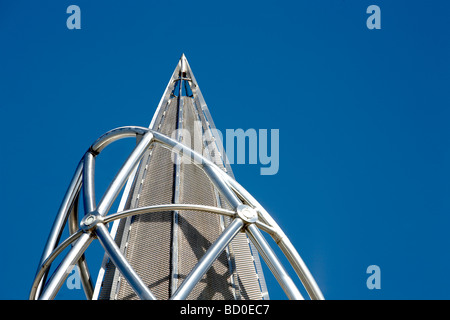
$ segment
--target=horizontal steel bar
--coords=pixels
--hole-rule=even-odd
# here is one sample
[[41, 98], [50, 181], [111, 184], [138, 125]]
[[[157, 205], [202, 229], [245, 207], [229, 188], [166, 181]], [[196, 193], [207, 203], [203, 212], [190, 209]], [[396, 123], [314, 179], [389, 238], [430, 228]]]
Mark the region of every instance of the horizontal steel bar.
[[103, 222], [106, 224], [112, 221], [123, 218], [136, 215], [147, 213], [165, 211], [185, 210], [194, 211], [198, 211], [207, 212], [229, 216], [234, 217], [236, 212], [229, 210], [211, 206], [198, 205], [190, 204], [165, 204], [163, 205], [158, 205], [143, 207], [132, 209], [127, 210], [120, 212], [108, 215], [104, 217]]

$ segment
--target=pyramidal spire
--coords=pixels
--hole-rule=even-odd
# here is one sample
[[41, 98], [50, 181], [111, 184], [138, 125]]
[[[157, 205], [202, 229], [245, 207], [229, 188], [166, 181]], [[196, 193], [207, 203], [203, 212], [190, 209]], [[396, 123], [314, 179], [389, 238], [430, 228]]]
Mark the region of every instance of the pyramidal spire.
[[[217, 299], [256, 300], [269, 298], [259, 256], [260, 252], [268, 267], [280, 284], [289, 299], [303, 299], [302, 295], [277, 256], [263, 236], [261, 230], [270, 235], [289, 262], [312, 299], [323, 299], [323, 295], [305, 264], [286, 235], [270, 215], [253, 196], [235, 180], [209, 110], [186, 57], [182, 54], [161, 98], [148, 128], [132, 126], [116, 128], [104, 134], [91, 145], [80, 161], [60, 207], [41, 257], [30, 294], [30, 299], [54, 299], [74, 265], [78, 266], [84, 291], [88, 299], [143, 299], [206, 300]], [[95, 195], [95, 160], [106, 146], [126, 137], [136, 137], [136, 146], [101, 197]], [[94, 240], [98, 240], [105, 251], [104, 259], [98, 272], [97, 283], [93, 284], [84, 252]], [[62, 261], [46, 282], [53, 261], [64, 253]], [[114, 202], [123, 189], [122, 197], [117, 212], [110, 212]], [[60, 242], [64, 228], [68, 228], [70, 236]]]

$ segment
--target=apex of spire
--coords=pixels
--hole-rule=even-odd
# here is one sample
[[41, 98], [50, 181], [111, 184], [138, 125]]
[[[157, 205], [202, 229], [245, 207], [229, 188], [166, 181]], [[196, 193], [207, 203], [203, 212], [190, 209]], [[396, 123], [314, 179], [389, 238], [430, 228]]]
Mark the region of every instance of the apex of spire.
[[184, 53], [183, 52], [180, 58], [181, 67], [181, 71], [184, 75], [185, 73], [186, 75], [187, 67], [185, 62], [187, 61], [186, 57]]

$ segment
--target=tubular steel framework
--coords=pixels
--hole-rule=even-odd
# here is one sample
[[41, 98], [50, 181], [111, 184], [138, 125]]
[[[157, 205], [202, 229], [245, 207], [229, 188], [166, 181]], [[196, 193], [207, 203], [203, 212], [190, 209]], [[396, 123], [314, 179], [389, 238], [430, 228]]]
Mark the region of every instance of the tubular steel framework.
[[[226, 220], [221, 233], [204, 251], [204, 255], [196, 261], [195, 266], [182, 278], [177, 274], [179, 266], [172, 262], [169, 300], [186, 300], [220, 255], [228, 251], [234, 239], [245, 234], [250, 241], [252, 248], [257, 250], [277, 280], [289, 299], [303, 299], [302, 295], [278, 257], [261, 232], [263, 231], [273, 238], [295, 271], [311, 299], [323, 299], [323, 295], [302, 259], [286, 235], [270, 215], [249, 192], [234, 179], [223, 152], [221, 156], [223, 161], [221, 166], [213, 162], [210, 156], [206, 156], [183, 143], [180, 136], [173, 138], [159, 131], [156, 126], [158, 119], [164, 116], [163, 107], [173, 99], [178, 101], [178, 119], [182, 121], [183, 103], [187, 103], [187, 99], [182, 99], [182, 81], [190, 87], [185, 89], [186, 94], [199, 105], [209, 129], [214, 128], [210, 115], [185, 56], [183, 55], [168, 85], [149, 128], [132, 126], [117, 128], [106, 133], [91, 145], [80, 161], [60, 207], [44, 249], [32, 287], [29, 298], [45, 300], [54, 299], [73, 267], [78, 266], [84, 292], [88, 299], [97, 299], [107, 272], [106, 262], [112, 263], [115, 269], [110, 275], [118, 274], [125, 280], [138, 298], [154, 300], [160, 298], [141, 277], [129, 261], [119, 241], [115, 237], [121, 220], [123, 224], [129, 219], [161, 212], [171, 212], [172, 223], [177, 224], [182, 217], [181, 212], [189, 212], [196, 215], [201, 214], [214, 215]], [[161, 147], [180, 158], [187, 159], [204, 173], [227, 206], [213, 205], [204, 205], [196, 203], [178, 203], [176, 186], [172, 203], [149, 205], [125, 209], [124, 203], [128, 198], [139, 167], [145, 155], [155, 149]], [[109, 145], [116, 141], [128, 137], [136, 137], [137, 144], [98, 202], [95, 197], [94, 178], [96, 157]], [[106, 255], [95, 286], [92, 282], [87, 262], [84, 255], [85, 251], [94, 240], [98, 240], [105, 251]], [[118, 212], [109, 213], [113, 203], [124, 188], [124, 194]], [[50, 266], [63, 252], [67, 252], [58, 266], [49, 277]], [[85, 214], [79, 223], [78, 210], [78, 199], [82, 199]], [[60, 241], [63, 230], [67, 224], [70, 234], [67, 239]], [[208, 130], [203, 130], [213, 136], [215, 143], [221, 146], [221, 141]], [[180, 167], [175, 166], [175, 182], [180, 175]], [[268, 298], [262, 281], [262, 298]], [[172, 254], [176, 253], [176, 244], [173, 243]], [[110, 231], [107, 227], [109, 223], [114, 223]], [[109, 298], [113, 298], [112, 292], [107, 292]], [[176, 89], [180, 90], [177, 96], [173, 94]], [[171, 238], [177, 236], [174, 231]]]

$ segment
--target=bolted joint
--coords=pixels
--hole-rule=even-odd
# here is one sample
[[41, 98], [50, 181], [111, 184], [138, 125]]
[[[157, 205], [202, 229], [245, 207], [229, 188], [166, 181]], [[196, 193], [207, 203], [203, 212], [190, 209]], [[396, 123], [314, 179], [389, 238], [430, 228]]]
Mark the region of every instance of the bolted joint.
[[247, 205], [238, 205], [237, 208], [237, 213], [238, 217], [242, 219], [245, 223], [253, 223], [257, 221], [258, 220], [258, 216], [257, 211], [253, 208]]
[[98, 223], [102, 223], [103, 222], [103, 218], [97, 213], [96, 212], [92, 212], [88, 214], [81, 220], [80, 224], [80, 228], [85, 231], [91, 230], [91, 229], [95, 228]]

